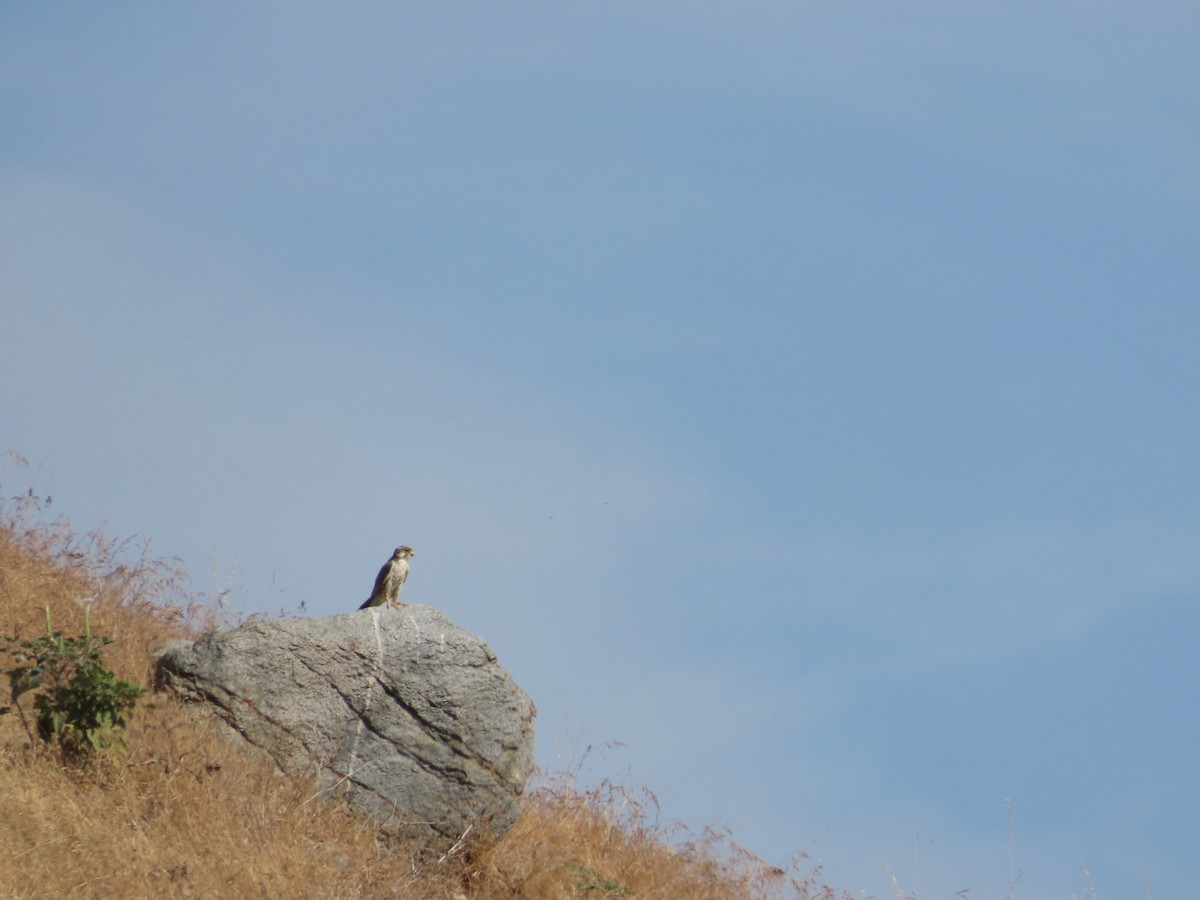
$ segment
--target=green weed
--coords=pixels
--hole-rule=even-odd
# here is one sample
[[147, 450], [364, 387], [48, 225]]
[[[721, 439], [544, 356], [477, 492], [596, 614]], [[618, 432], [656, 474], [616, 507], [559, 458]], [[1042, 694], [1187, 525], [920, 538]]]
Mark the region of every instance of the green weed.
[[112, 640], [91, 634], [89, 615], [85, 607], [83, 634], [78, 637], [68, 636], [52, 627], [50, 609], [46, 607], [46, 635], [33, 640], [0, 634], [0, 648], [8, 652], [16, 664], [7, 670], [13, 706], [0, 707], [0, 714], [16, 711], [32, 743], [33, 732], [20, 702], [22, 695], [36, 691], [32, 704], [37, 735], [45, 742], [56, 744], [65, 759], [78, 762], [120, 742], [119, 730], [125, 726], [125, 714], [131, 711], [144, 690], [141, 686], [120, 679], [103, 665], [100, 652]]

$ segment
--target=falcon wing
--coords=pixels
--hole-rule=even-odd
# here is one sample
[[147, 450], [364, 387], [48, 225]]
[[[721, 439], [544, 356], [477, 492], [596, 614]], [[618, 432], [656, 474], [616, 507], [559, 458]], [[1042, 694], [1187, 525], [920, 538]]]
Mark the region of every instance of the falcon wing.
[[386, 588], [394, 562], [390, 560], [382, 566], [376, 578], [372, 592], [372, 597], [380, 595]]

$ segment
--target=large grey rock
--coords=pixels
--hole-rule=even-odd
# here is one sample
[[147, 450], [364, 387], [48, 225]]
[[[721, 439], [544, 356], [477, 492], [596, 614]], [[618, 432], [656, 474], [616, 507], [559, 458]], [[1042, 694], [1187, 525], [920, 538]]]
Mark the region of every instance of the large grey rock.
[[498, 663], [489, 646], [430, 607], [409, 604], [398, 609], [378, 608], [318, 619], [254, 619], [237, 628], [167, 645], [159, 656], [160, 681], [186, 697], [214, 705], [222, 717], [242, 738], [268, 752], [282, 770], [294, 774], [318, 773], [319, 788], [332, 796], [344, 796], [352, 807], [377, 819], [385, 832], [413, 838], [432, 851], [445, 851], [471, 826], [500, 835], [517, 819], [520, 795], [533, 768], [534, 704]]

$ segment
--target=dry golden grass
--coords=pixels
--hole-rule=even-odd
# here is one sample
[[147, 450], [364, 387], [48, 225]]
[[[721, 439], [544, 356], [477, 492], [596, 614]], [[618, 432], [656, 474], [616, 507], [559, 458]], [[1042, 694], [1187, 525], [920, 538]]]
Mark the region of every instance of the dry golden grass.
[[[489, 900], [493, 898], [682, 898], [849, 897], [788, 871], [772, 869], [716, 834], [685, 842], [650, 822], [653, 798], [609, 786], [578, 792], [566, 778], [529, 791], [520, 820], [499, 842], [469, 844], [448, 859], [417, 864], [404, 847], [380, 842], [371, 823], [348, 813], [344, 808], [313, 796], [313, 784], [279, 775], [268, 763], [227, 740], [209, 718], [166, 695], [149, 693], [139, 702], [126, 731], [126, 745], [83, 767], [69, 764], [23, 729], [17, 715], [0, 715], [0, 898], [289, 897]], [[62, 521], [45, 521], [44, 503], [29, 494], [0, 501], [0, 633], [34, 639], [45, 632], [47, 608], [56, 629], [77, 634], [84, 618], [80, 598], [89, 597], [92, 632], [114, 639], [103, 660], [120, 678], [151, 684], [151, 646], [169, 638], [192, 636], [215, 624], [215, 615], [188, 593], [183, 574], [127, 542], [115, 544], [99, 534], [75, 535]], [[0, 703], [9, 704], [7, 679], [0, 683]], [[0, 670], [13, 664], [0, 652]]]

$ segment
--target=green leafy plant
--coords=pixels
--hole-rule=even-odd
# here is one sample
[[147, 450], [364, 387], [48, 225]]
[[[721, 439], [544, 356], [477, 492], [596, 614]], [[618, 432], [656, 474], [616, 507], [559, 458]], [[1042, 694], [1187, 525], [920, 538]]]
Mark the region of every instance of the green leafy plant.
[[604, 898], [614, 898], [627, 895], [633, 895], [635, 892], [633, 888], [607, 878], [581, 864], [573, 864], [572, 868], [575, 870], [577, 876], [575, 886], [586, 893], [595, 891], [601, 892]]
[[31, 741], [33, 733], [19, 699], [24, 695], [34, 691], [33, 706], [37, 734], [45, 742], [56, 743], [65, 758], [78, 762], [120, 742], [119, 730], [125, 725], [125, 714], [131, 711], [144, 690], [141, 686], [120, 679], [101, 662], [101, 650], [113, 640], [91, 634], [89, 615], [85, 612], [83, 634], [78, 637], [71, 637], [53, 629], [48, 606], [46, 610], [47, 635], [32, 640], [0, 634], [0, 647], [11, 655], [16, 665], [7, 670], [13, 707], [0, 707], [0, 714], [10, 712], [14, 706]]

